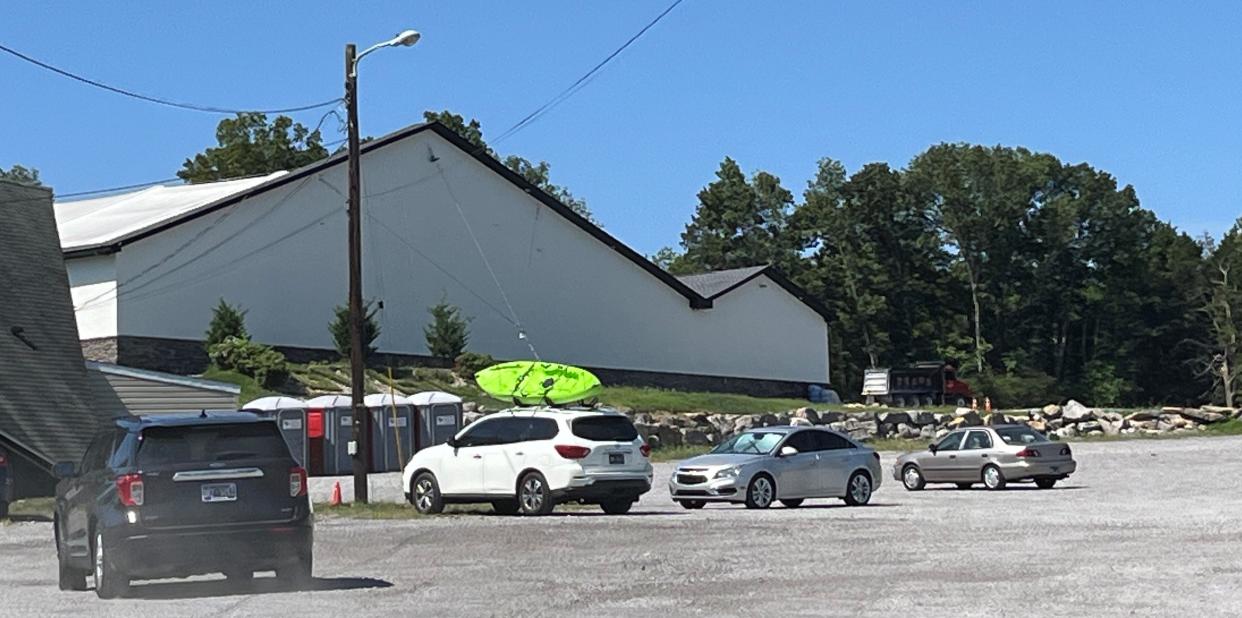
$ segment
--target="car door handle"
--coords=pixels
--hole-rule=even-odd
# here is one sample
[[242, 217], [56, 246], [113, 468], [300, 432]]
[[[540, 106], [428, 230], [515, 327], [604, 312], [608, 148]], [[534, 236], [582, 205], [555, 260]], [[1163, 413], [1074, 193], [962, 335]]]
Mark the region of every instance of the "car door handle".
[[982, 459], [983, 458], [987, 458], [988, 456], [988, 454], [984, 453], [985, 454], [981, 454]]
[[952, 459], [956, 459], [956, 455], [949, 455], [949, 458]]
[[480, 459], [482, 458], [481, 454], [476, 454], [471, 456], [474, 459]]
[[516, 456], [524, 456], [524, 452], [517, 452], [513, 454]]

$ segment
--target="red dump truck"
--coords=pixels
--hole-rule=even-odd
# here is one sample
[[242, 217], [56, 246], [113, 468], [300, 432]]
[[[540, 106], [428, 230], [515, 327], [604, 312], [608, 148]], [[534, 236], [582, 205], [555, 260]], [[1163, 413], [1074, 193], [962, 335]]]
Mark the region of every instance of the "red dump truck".
[[957, 379], [957, 370], [954, 364], [946, 362], [921, 362], [909, 367], [865, 369], [862, 393], [867, 403], [881, 403], [903, 407], [938, 405], [954, 405], [961, 407], [968, 405], [974, 395], [968, 383]]

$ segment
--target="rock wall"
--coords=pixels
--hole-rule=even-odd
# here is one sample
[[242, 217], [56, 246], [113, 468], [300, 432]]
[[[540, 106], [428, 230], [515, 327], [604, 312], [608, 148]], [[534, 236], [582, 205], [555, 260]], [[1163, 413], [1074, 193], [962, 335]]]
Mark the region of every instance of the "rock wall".
[[[934, 441], [956, 428], [992, 424], [1024, 423], [1036, 430], [1063, 439], [1083, 436], [1152, 435], [1206, 430], [1210, 425], [1234, 418], [1242, 418], [1242, 410], [1216, 407], [1125, 410], [1090, 408], [1072, 400], [1063, 406], [1049, 405], [1041, 409], [1009, 410], [986, 414], [967, 408], [959, 408], [951, 413], [869, 407], [850, 408], [846, 411], [817, 411], [811, 408], [765, 414], [677, 413], [620, 409], [632, 419], [639, 432], [654, 448], [684, 446], [712, 446], [739, 432], [754, 428], [790, 424], [823, 425], [864, 442], [880, 438]], [[481, 410], [472, 404], [466, 404], [464, 422], [468, 424], [493, 411]]]

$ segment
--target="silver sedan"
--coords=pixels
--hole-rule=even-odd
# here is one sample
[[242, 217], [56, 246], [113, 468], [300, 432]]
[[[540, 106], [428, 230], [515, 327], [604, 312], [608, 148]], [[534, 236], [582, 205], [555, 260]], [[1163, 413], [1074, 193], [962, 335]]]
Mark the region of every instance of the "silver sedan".
[[702, 508], [708, 502], [728, 502], [743, 503], [749, 508], [768, 508], [775, 500], [790, 508], [799, 507], [805, 499], [838, 498], [853, 506], [866, 504], [880, 483], [882, 475], [878, 455], [874, 450], [833, 431], [814, 427], [779, 426], [752, 430], [737, 434], [707, 454], [682, 461], [668, 483], [672, 499], [688, 509]]
[[900, 455], [893, 469], [894, 478], [911, 491], [921, 490], [928, 483], [954, 483], [961, 488], [969, 488], [972, 484], [981, 482], [989, 489], [1001, 489], [1011, 482], [1034, 482], [1040, 489], [1047, 489], [1076, 471], [1076, 464], [1069, 445], [1050, 441], [1042, 434], [1025, 425], [997, 425], [999, 426], [965, 428], [951, 432], [925, 450]]

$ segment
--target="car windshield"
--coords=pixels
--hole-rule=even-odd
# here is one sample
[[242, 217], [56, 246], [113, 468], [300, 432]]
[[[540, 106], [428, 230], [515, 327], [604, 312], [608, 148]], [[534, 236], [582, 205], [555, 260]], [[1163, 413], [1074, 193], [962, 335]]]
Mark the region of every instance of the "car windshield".
[[1017, 427], [1007, 427], [994, 429], [996, 432], [1006, 444], [1015, 445], [1021, 445], [1049, 441], [1044, 435], [1028, 427], [1022, 426]]
[[784, 437], [785, 433], [767, 432], [747, 432], [735, 436], [713, 449], [710, 453], [717, 454], [766, 454], [771, 452]]

